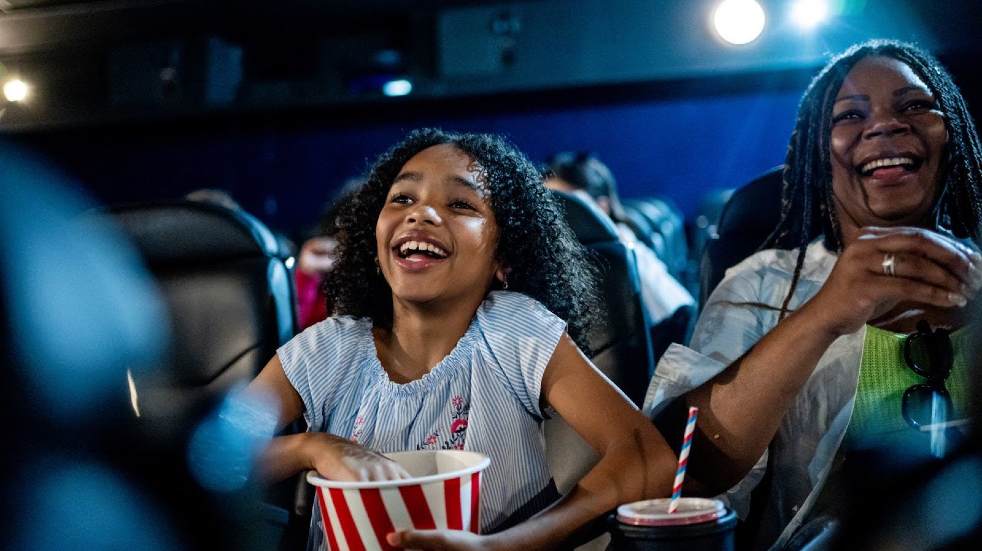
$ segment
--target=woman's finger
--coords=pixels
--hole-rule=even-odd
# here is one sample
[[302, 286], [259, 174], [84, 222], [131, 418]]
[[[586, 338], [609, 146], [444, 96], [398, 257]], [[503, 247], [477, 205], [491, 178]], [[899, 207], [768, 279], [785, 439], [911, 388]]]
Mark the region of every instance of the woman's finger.
[[929, 259], [915, 255], [887, 253], [882, 261], [869, 263], [868, 270], [877, 275], [883, 275], [914, 280], [934, 286], [943, 288], [950, 292], [969, 297], [976, 295], [976, 289], [956, 277], [948, 270]]
[[869, 242], [875, 249], [877, 254], [882, 253], [885, 261], [888, 254], [900, 254], [920, 256], [932, 260], [966, 284], [975, 285], [980, 277], [979, 272], [969, 257], [965, 254], [949, 240], [944, 240], [928, 233], [894, 233], [881, 236]]
[[936, 306], [941, 308], [964, 307], [967, 303], [967, 297], [959, 293], [911, 279], [886, 276], [880, 276], [876, 282], [877, 288], [879, 293], [897, 302], [904, 301], [909, 301]]
[[982, 254], [975, 249], [957, 240], [943, 234], [921, 228], [900, 226], [898, 227], [883, 227], [867, 226], [862, 229], [863, 235], [859, 239], [866, 239], [878, 237], [886, 235], [920, 235], [925, 234], [934, 236], [949, 243], [960, 250], [964, 254], [975, 264], [982, 263]]

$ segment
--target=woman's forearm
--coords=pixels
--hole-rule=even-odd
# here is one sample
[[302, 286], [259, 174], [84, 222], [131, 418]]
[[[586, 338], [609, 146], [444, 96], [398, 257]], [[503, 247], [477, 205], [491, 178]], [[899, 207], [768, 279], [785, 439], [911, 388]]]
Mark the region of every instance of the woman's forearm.
[[676, 458], [653, 425], [644, 421], [630, 431], [631, 437], [613, 443], [603, 452], [600, 460], [574, 488], [571, 492], [553, 506], [528, 521], [493, 536], [494, 547], [500, 549], [547, 549], [554, 548], [574, 535], [580, 528], [623, 503], [656, 497], [663, 497], [670, 494]]
[[839, 335], [824, 322], [820, 305], [810, 301], [788, 316], [749, 351], [720, 374], [687, 395], [688, 404], [700, 408], [697, 432], [692, 452], [694, 458], [689, 467], [693, 477], [701, 483], [710, 494], [720, 493], [738, 482], [754, 465], [770, 444], [786, 412], [813, 371], [821, 357]]

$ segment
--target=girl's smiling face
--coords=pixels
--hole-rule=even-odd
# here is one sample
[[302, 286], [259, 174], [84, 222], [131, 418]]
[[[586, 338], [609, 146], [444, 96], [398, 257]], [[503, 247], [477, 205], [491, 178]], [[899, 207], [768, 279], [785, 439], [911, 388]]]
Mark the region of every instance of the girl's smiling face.
[[379, 266], [393, 293], [393, 299], [416, 303], [456, 301], [479, 304], [486, 294], [500, 266], [496, 258], [499, 231], [494, 214], [487, 200], [487, 189], [483, 169], [474, 159], [451, 144], [441, 144], [424, 149], [407, 161], [394, 180], [378, 218], [375, 231]]
[[947, 135], [944, 118], [930, 89], [907, 65], [893, 58], [876, 56], [862, 59], [848, 73], [833, 104], [830, 150], [833, 188], [841, 219], [852, 221], [858, 226], [879, 225], [919, 225], [925, 222], [937, 196]]

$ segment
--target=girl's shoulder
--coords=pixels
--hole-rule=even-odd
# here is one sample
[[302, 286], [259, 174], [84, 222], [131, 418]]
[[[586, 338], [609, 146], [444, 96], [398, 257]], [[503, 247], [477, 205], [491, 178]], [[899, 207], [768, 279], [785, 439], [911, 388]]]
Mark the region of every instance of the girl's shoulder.
[[359, 318], [348, 316], [331, 316], [309, 327], [289, 341], [281, 348], [303, 354], [317, 353], [348, 357], [362, 349], [366, 343], [366, 339], [371, 340], [372, 321], [368, 318]]
[[478, 309], [476, 316], [480, 324], [496, 323], [504, 320], [536, 322], [558, 320], [558, 317], [539, 301], [522, 293], [510, 291], [499, 290], [490, 292]]

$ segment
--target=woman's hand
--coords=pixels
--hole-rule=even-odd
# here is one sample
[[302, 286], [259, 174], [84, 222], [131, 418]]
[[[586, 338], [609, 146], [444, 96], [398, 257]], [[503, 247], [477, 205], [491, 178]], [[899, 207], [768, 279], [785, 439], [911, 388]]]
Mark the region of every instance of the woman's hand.
[[316, 470], [321, 476], [331, 480], [346, 481], [368, 481], [391, 480], [410, 478], [409, 474], [397, 463], [376, 452], [350, 441], [324, 433], [307, 433], [301, 450], [309, 469]]
[[[848, 334], [856, 331], [869, 321], [885, 315], [903, 301], [943, 308], [962, 307], [977, 294], [982, 284], [982, 256], [956, 241], [933, 231], [909, 227], [882, 228], [867, 227], [862, 229], [862, 235], [844, 250], [825, 284], [807, 306], [810, 311], [828, 332], [834, 335]], [[893, 275], [888, 274], [889, 258], [893, 258]]]
[[453, 530], [409, 530], [400, 532], [394, 532], [388, 535], [386, 539], [389, 544], [400, 548], [439, 551], [492, 551], [498, 548], [493, 543], [493, 536], [482, 536], [465, 531]]

